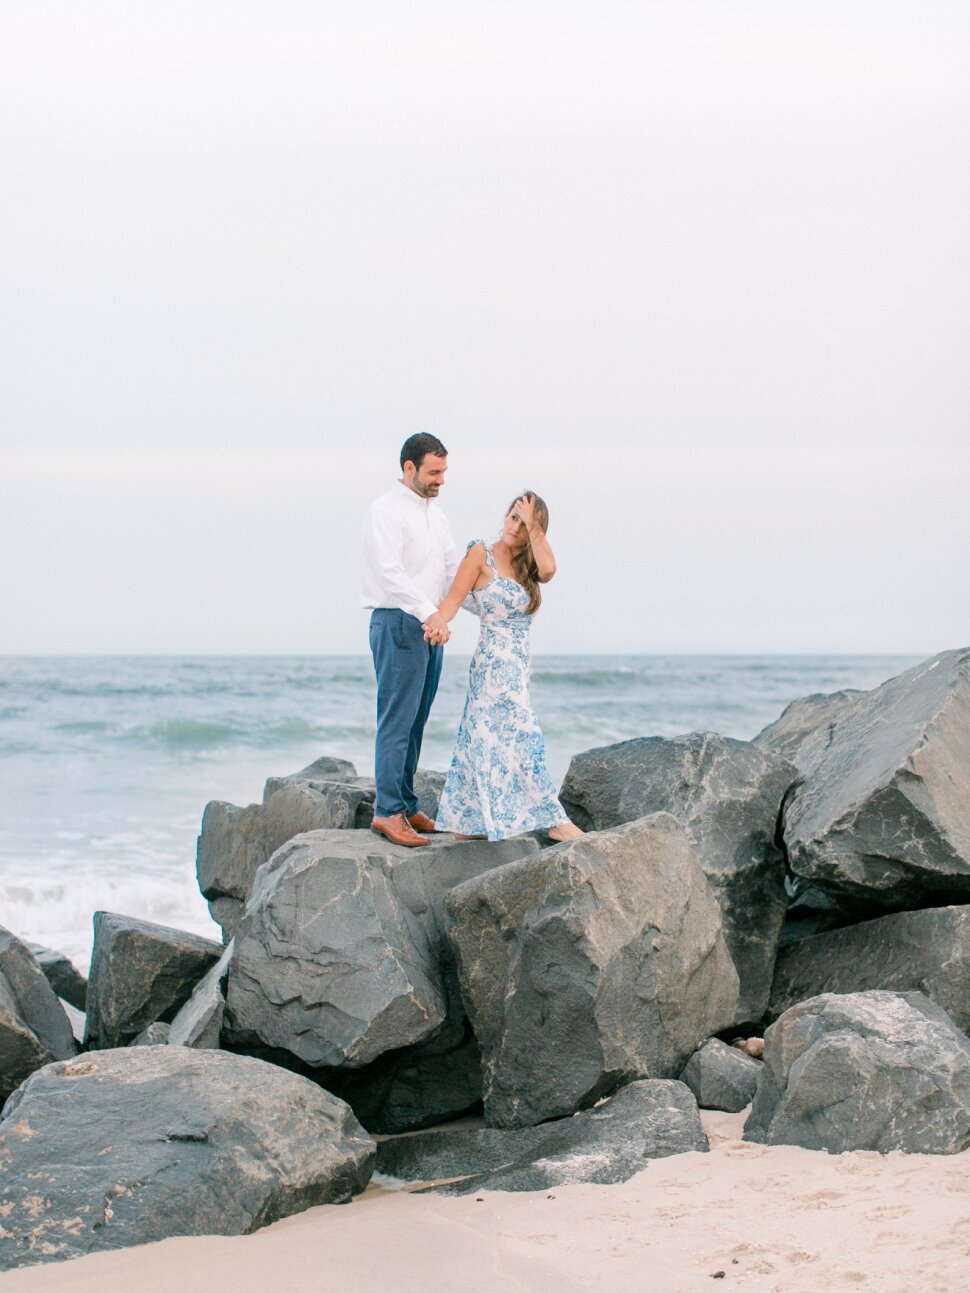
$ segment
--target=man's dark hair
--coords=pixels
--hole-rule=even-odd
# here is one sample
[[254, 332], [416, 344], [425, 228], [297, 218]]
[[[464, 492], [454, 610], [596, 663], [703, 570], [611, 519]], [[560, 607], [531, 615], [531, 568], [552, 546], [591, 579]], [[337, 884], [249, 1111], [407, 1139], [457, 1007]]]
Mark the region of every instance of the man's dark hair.
[[447, 451], [443, 444], [435, 436], [425, 433], [419, 433], [409, 437], [403, 444], [400, 454], [400, 463], [402, 471], [406, 462], [411, 461], [419, 469], [425, 456], [429, 454], [441, 457], [447, 456]]

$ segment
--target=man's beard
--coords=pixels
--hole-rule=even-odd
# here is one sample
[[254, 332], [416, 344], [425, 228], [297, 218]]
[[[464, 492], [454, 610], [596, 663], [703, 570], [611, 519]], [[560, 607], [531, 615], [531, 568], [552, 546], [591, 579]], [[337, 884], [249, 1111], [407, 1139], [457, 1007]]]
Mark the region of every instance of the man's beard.
[[435, 482], [427, 483], [422, 482], [415, 477], [415, 489], [422, 497], [429, 498], [436, 497], [439, 486]]

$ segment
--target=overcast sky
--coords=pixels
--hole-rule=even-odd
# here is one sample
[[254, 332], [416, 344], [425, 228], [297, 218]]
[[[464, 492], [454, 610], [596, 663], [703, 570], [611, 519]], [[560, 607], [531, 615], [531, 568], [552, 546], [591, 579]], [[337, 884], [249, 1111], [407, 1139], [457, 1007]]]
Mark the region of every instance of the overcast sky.
[[399, 444], [417, 429], [435, 432], [451, 451], [442, 503], [459, 542], [496, 533], [507, 502], [527, 485], [546, 497], [560, 569], [535, 626], [540, 651], [932, 652], [970, 642], [969, 382], [970, 8], [961, 0], [794, 2], [560, 0], [261, 3], [5, 0], [0, 37], [0, 652], [364, 652], [367, 616], [358, 607], [360, 529], [365, 505], [395, 479]]

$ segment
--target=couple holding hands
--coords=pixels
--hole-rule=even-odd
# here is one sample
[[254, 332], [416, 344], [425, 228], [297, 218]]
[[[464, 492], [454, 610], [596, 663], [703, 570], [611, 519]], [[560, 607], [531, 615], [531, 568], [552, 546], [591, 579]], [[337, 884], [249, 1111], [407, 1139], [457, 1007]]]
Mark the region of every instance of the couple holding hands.
[[[459, 564], [447, 519], [435, 503], [447, 470], [447, 450], [435, 436], [420, 434], [410, 437], [400, 450], [401, 478], [369, 507], [365, 529], [363, 606], [371, 608], [370, 643], [377, 678], [376, 799], [373, 829], [395, 844], [420, 847], [435, 830], [496, 841], [541, 828], [557, 841], [583, 834], [568, 820], [546, 767], [543, 737], [529, 700], [530, 622], [541, 601], [541, 586], [556, 574], [555, 558], [546, 536], [549, 510], [531, 490], [516, 498], [505, 514], [500, 537], [493, 543], [472, 540]], [[435, 821], [419, 810], [413, 784], [425, 726], [438, 685], [449, 624], [462, 606], [480, 617], [480, 635], [470, 666], [468, 692], [455, 748]]]

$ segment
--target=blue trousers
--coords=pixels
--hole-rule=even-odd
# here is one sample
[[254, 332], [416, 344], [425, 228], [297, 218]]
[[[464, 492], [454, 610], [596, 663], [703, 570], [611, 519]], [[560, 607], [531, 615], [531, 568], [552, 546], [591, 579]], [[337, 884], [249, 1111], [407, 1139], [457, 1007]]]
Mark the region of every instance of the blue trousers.
[[409, 817], [419, 809], [413, 783], [418, 764], [424, 729], [437, 690], [444, 653], [441, 646], [432, 646], [425, 642], [421, 623], [416, 617], [398, 609], [374, 609], [371, 616], [369, 636], [377, 680], [377, 730], [375, 756], [376, 797], [375, 817], [387, 817], [403, 811]]

